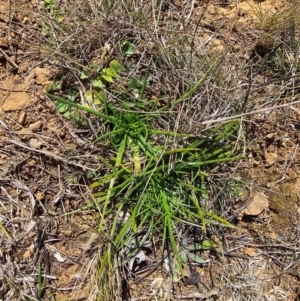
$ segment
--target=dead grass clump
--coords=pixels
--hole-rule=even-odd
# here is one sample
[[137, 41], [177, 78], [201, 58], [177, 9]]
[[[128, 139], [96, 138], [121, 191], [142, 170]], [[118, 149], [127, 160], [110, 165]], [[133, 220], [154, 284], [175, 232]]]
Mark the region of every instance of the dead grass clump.
[[256, 46], [260, 53], [265, 53], [269, 50], [273, 49], [281, 44], [290, 45], [291, 41], [291, 36], [293, 36], [295, 30], [299, 27], [300, 23], [300, 3], [298, 0], [294, 0], [285, 7], [281, 9], [274, 13], [272, 13], [264, 9], [264, 4], [260, 2], [257, 7], [253, 8], [254, 13], [258, 19], [259, 25], [261, 32], [259, 39]]

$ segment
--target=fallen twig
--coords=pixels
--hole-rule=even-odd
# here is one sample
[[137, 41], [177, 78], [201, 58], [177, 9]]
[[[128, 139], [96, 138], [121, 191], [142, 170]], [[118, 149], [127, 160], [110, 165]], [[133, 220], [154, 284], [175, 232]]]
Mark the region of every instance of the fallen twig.
[[10, 140], [8, 141], [20, 147], [24, 148], [33, 152], [39, 153], [45, 155], [58, 161], [61, 161], [67, 164], [79, 167], [84, 170], [90, 170], [94, 172], [96, 171], [96, 170], [83, 165], [75, 162], [69, 161], [62, 157], [54, 154], [48, 151], [40, 150], [29, 147], [23, 143], [12, 140]]

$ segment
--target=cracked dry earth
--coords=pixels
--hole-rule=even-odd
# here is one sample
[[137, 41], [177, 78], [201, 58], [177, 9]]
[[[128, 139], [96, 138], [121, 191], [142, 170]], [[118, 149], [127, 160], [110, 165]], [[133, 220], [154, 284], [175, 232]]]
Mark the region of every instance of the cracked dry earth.
[[[79, 208], [89, 196], [84, 175], [87, 169], [96, 171], [101, 167], [96, 157], [104, 150], [90, 147], [85, 141], [84, 132], [78, 131], [57, 113], [53, 103], [43, 95], [43, 91], [58, 71], [35, 56], [22, 40], [26, 34], [30, 38], [30, 28], [38, 27], [28, 11], [37, 9], [38, 4], [33, 1], [19, 0], [15, 1], [1, 1], [0, 8], [0, 187], [0, 300], [38, 300], [38, 267], [43, 265], [46, 289], [41, 300], [89, 300], [93, 300], [94, 282], [89, 271], [91, 259], [87, 251], [90, 238], [96, 226], [93, 212], [76, 215], [66, 214]], [[247, 190], [235, 204], [237, 215], [237, 229], [223, 232], [221, 237], [215, 238], [219, 246], [214, 253], [206, 252], [202, 254], [207, 263], [196, 268], [201, 277], [198, 287], [172, 282], [169, 274], [163, 269], [158, 269], [138, 283], [130, 279], [130, 300], [202, 300], [299, 300], [299, 279], [300, 267], [299, 254], [300, 236], [299, 217], [300, 161], [298, 124], [300, 120], [300, 108], [293, 107], [257, 115], [246, 126], [251, 147], [246, 160], [239, 165], [239, 174], [244, 175]], [[258, 3], [253, 1], [240, 1], [225, 5], [212, 1], [207, 10], [204, 20], [216, 27], [222, 25], [221, 34], [226, 35], [235, 27], [242, 36], [247, 36], [247, 28], [253, 24], [249, 3], [254, 7]], [[222, 35], [214, 41], [213, 49], [220, 51], [224, 48], [224, 40]], [[283, 5], [282, 1], [265, 2], [274, 11]], [[201, 6], [196, 6], [194, 16], [201, 14]], [[174, 5], [181, 6], [181, 1], [174, 1]], [[159, 258], [149, 258], [149, 262], [159, 260]], [[243, 46], [237, 42], [237, 51]], [[189, 267], [185, 267], [186, 273], [190, 273]]]

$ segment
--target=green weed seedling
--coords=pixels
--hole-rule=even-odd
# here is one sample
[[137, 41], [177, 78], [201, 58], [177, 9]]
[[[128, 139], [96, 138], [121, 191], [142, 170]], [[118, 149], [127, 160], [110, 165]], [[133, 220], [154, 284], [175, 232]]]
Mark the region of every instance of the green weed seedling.
[[[80, 126], [84, 127], [86, 124], [86, 120], [85, 115], [82, 110], [80, 110], [65, 103], [57, 102], [56, 103], [56, 107], [58, 111], [62, 114], [69, 120]], [[79, 89], [76, 87], [71, 87], [67, 92], [66, 97], [70, 102], [74, 102], [77, 97], [79, 94]]]
[[180, 254], [183, 261], [186, 262], [188, 257], [195, 262], [201, 264], [205, 263], [205, 260], [196, 254], [196, 252], [206, 250], [210, 250], [216, 248], [217, 246], [215, 242], [211, 240], [207, 239], [199, 243], [188, 244], [188, 239], [186, 238], [188, 237], [184, 238], [181, 244]]
[[180, 279], [182, 275], [180, 272], [182, 263], [183, 264], [185, 264], [190, 260], [196, 263], [201, 264], [205, 264], [206, 262], [202, 257], [197, 254], [198, 253], [204, 250], [209, 250], [213, 249], [217, 247], [216, 243], [212, 240], [206, 239], [198, 243], [188, 243], [188, 237], [186, 234], [185, 236], [182, 240], [180, 245], [178, 249], [178, 253], [180, 257], [180, 262], [177, 262], [174, 257], [173, 262], [176, 263], [174, 271], [174, 276], [173, 274], [174, 279]]
[[62, 23], [64, 19], [64, 18], [61, 13], [59, 9], [59, 7], [56, 0], [44, 0], [44, 6], [47, 11], [48, 11], [49, 15], [57, 21], [57, 22]]
[[[93, 75], [92, 73], [97, 74], [92, 81], [92, 90], [87, 91], [84, 96], [85, 100], [86, 100], [85, 107], [89, 109], [91, 103], [98, 105], [106, 101], [106, 94], [103, 88], [109, 84], [113, 83], [116, 79], [120, 77], [119, 73], [125, 69], [117, 60], [113, 60], [109, 63], [109, 67], [100, 70], [98, 66], [92, 63], [90, 66], [89, 72], [87, 71], [82, 71], [80, 75], [81, 79], [87, 79]], [[76, 105], [75, 101], [79, 95], [80, 92], [78, 87], [71, 87], [71, 88], [65, 92], [65, 101], [63, 101], [61, 97], [59, 101], [58, 98], [56, 102], [56, 107], [58, 111], [62, 114], [68, 119], [79, 125], [84, 126], [86, 125], [85, 116], [83, 112], [84, 111], [88, 113], [95, 112], [97, 111], [93, 110], [85, 110], [84, 106], [80, 106]], [[63, 83], [63, 78], [57, 78], [52, 85], [47, 88], [47, 92], [50, 93], [61, 90]], [[95, 70], [91, 73], [90, 71]]]
[[45, 9], [51, 13], [55, 8], [56, 6], [55, 0], [44, 0], [44, 5]]
[[87, 105], [92, 103], [98, 105], [105, 103], [107, 101], [106, 92], [105, 88], [111, 84], [117, 79], [120, 78], [120, 72], [126, 70], [123, 65], [122, 66], [118, 60], [112, 60], [107, 68], [102, 68], [95, 63], [91, 63], [88, 70], [83, 70], [80, 75], [80, 78], [84, 80], [93, 77], [91, 84], [91, 89], [85, 92], [84, 97], [87, 102]]
[[103, 68], [98, 76], [92, 82], [92, 87], [96, 89], [99, 88], [103, 88], [108, 83], [113, 83], [115, 79], [119, 78], [119, 73], [125, 69], [117, 60], [113, 60], [109, 63], [109, 67], [105, 68]]
[[[44, 0], [44, 7], [47, 12], [48, 16], [52, 19], [51, 20], [58, 24], [62, 24], [64, 18], [59, 9], [59, 7], [56, 1], [57, 0]], [[57, 42], [54, 31], [52, 27], [48, 21], [42, 21], [41, 23], [42, 29], [42, 33], [45, 37], [50, 38], [49, 41], [51, 46], [56, 46]]]

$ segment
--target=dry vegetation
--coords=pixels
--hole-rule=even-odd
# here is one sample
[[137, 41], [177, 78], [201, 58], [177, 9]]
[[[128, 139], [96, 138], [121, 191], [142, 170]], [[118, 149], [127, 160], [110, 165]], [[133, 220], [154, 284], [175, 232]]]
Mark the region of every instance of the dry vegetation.
[[298, 95], [299, 89], [299, 42], [300, 4], [298, 0], [286, 2], [224, 1], [94, 1], [82, 0], [29, 2], [18, 0], [0, 4], [0, 61], [1, 65], [0, 106], [0, 300], [299, 300], [299, 202], [298, 133], [300, 116]]

